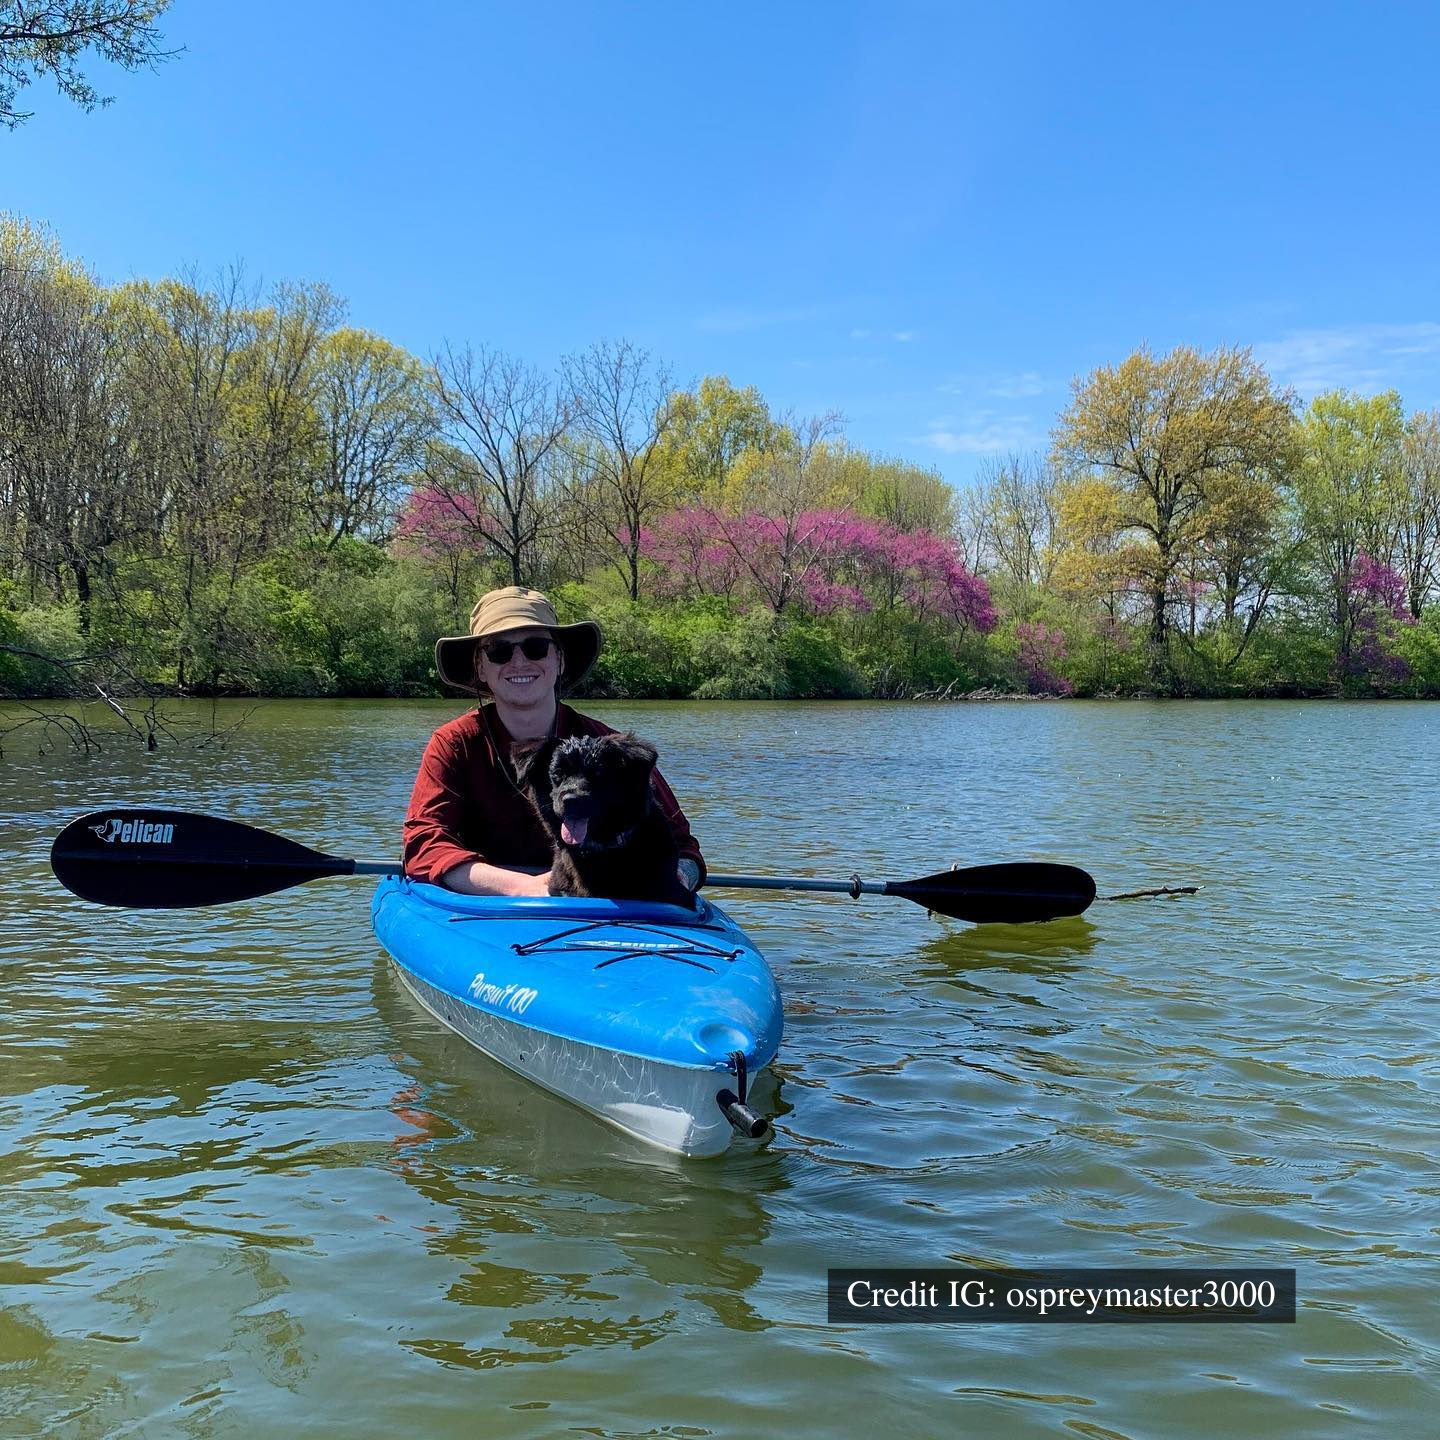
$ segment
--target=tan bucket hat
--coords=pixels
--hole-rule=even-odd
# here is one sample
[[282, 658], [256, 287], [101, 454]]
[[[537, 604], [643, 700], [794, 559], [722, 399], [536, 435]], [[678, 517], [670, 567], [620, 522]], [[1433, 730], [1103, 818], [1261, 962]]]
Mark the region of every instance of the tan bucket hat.
[[485, 593], [472, 609], [469, 635], [441, 638], [435, 643], [436, 667], [442, 680], [451, 687], [472, 695], [480, 693], [476, 684], [476, 650], [483, 639], [518, 629], [537, 627], [551, 630], [564, 657], [563, 683], [566, 689], [576, 687], [594, 665], [602, 644], [602, 633], [597, 623], [586, 621], [561, 626], [551, 601], [541, 592], [513, 585]]

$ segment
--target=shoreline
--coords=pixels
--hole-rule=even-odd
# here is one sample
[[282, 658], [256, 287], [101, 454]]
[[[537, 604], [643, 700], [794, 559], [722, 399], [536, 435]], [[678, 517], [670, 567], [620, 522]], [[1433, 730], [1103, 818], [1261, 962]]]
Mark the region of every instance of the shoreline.
[[[1351, 694], [1309, 691], [1197, 692], [1181, 694], [1142, 690], [1081, 695], [1017, 692], [984, 687], [973, 691], [945, 694], [927, 693], [899, 696], [728, 696], [724, 698], [633, 694], [581, 694], [562, 697], [568, 702], [579, 706], [628, 703], [706, 705], [762, 704], [785, 705], [816, 704], [854, 705], [1019, 703], [1076, 704], [1152, 702], [1187, 702], [1420, 703], [1440, 700], [1440, 693], [1406, 694]], [[163, 705], [211, 706], [259, 703], [439, 703], [470, 704], [469, 697], [438, 694], [262, 694], [243, 692], [215, 695], [167, 692], [151, 696], [116, 694], [103, 697], [56, 694], [19, 696], [0, 693], [0, 710], [28, 710], [100, 707], [123, 721], [116, 707], [141, 715]]]

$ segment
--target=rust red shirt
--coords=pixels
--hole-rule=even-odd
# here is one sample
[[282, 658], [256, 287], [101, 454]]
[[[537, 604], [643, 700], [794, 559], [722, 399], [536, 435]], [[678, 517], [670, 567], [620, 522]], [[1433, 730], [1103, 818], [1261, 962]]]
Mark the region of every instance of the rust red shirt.
[[[438, 728], [425, 748], [404, 824], [403, 860], [405, 872], [410, 878], [440, 885], [444, 874], [458, 865], [480, 861], [501, 866], [546, 868], [552, 861], [551, 840], [524, 795], [515, 786], [509, 756], [513, 741], [492, 706], [487, 706], [484, 720], [476, 709]], [[657, 769], [652, 782], [655, 803], [674, 834], [681, 856], [696, 861], [704, 878], [704, 859], [672, 791]], [[560, 703], [555, 734], [561, 738], [615, 733], [613, 728]]]

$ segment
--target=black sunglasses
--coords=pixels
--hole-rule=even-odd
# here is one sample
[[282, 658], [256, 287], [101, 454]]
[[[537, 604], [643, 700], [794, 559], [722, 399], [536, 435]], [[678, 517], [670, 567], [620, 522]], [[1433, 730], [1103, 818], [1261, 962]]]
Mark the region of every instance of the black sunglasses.
[[532, 636], [517, 642], [503, 639], [486, 642], [481, 647], [487, 659], [493, 664], [503, 665], [510, 661], [517, 645], [524, 657], [532, 661], [540, 661], [547, 657], [554, 642], [551, 636]]

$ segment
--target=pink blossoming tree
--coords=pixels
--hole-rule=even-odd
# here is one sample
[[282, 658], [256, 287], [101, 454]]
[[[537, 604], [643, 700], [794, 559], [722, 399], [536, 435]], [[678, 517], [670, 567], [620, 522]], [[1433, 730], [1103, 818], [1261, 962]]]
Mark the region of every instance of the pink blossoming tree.
[[988, 634], [998, 621], [986, 583], [963, 566], [956, 541], [921, 531], [905, 532], [888, 523], [832, 509], [805, 511], [789, 519], [754, 512], [728, 517], [700, 507], [671, 511], [646, 531], [643, 552], [662, 571], [661, 590], [673, 596], [715, 595], [761, 603], [778, 615], [790, 609], [816, 615], [893, 611], [902, 603], [915, 618]]
[[1073, 683], [1058, 674], [1057, 668], [1066, 659], [1066, 645], [1063, 633], [1058, 629], [1039, 622], [1023, 622], [1015, 625], [1020, 672], [1030, 693], [1068, 696], [1074, 693]]
[[1350, 610], [1354, 624], [1353, 641], [1347, 653], [1340, 657], [1341, 679], [1361, 680], [1380, 687], [1402, 683], [1410, 676], [1410, 667], [1404, 659], [1392, 653], [1387, 643], [1398, 626], [1413, 625], [1414, 619], [1407, 604], [1407, 581], [1391, 567], [1362, 551], [1358, 553], [1347, 583]]
[[485, 553], [488, 542], [486, 527], [490, 520], [471, 497], [436, 486], [427, 486], [411, 492], [400, 514], [393, 542], [396, 553], [410, 555], [443, 569], [453, 605], [459, 610], [462, 581], [476, 555]]

